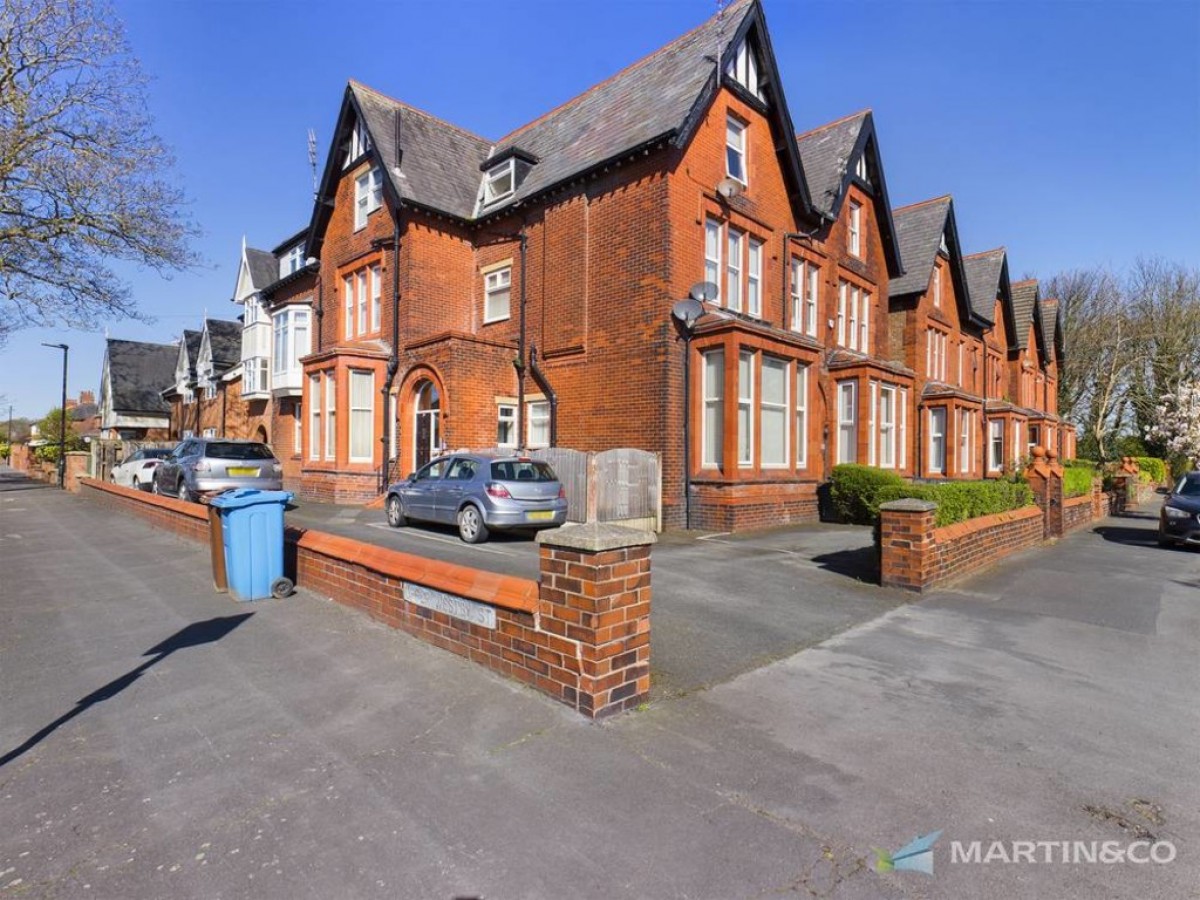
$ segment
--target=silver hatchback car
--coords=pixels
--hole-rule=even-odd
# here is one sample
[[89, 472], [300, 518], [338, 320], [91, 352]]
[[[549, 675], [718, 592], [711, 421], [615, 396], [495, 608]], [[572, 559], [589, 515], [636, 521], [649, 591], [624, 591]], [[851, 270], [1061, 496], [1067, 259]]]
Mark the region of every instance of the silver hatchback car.
[[211, 438], [190, 438], [182, 441], [156, 469], [152, 484], [153, 492], [195, 502], [200, 496], [235, 488], [254, 488], [262, 490], [282, 490], [282, 467], [268, 446], [258, 441]]
[[430, 462], [403, 481], [389, 486], [385, 503], [388, 523], [393, 527], [401, 527], [411, 520], [457, 524], [460, 538], [468, 544], [486, 541], [491, 530], [532, 530], [563, 525], [566, 521], [567, 503], [565, 492], [552, 468], [545, 462], [524, 457], [493, 458], [475, 454], [453, 454]]

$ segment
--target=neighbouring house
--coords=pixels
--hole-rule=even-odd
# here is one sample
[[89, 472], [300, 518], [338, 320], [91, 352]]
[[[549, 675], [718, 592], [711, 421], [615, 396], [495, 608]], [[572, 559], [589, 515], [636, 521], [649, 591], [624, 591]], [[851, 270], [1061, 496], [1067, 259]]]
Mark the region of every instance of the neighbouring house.
[[107, 339], [100, 389], [100, 432], [102, 437], [141, 440], [168, 440], [171, 432], [171, 408], [162, 395], [162, 386], [171, 382], [179, 349], [172, 345], [112, 339]]
[[[1010, 284], [1005, 251], [964, 254], [950, 197], [892, 209], [873, 113], [866, 111], [796, 134], [759, 0], [736, 0], [698, 28], [501, 139], [479, 136], [351, 80], [345, 90], [310, 223], [269, 252], [243, 246], [233, 301], [243, 308], [241, 323], [207, 323], [179, 341], [171, 398], [176, 432], [266, 438], [284, 464], [286, 484], [305, 498], [357, 504], [377, 497], [387, 482], [452, 448], [637, 447], [661, 458], [663, 523], [728, 530], [816, 518], [818, 488], [838, 462], [857, 462], [924, 478], [992, 478], [1018, 464], [1039, 441], [1073, 455], [1073, 430], [1058, 419], [1053, 396], [1064, 345], [1057, 303], [1039, 298], [1035, 282]], [[702, 300], [684, 335], [672, 317], [672, 307], [690, 294]]]
[[169, 403], [171, 411], [171, 438], [177, 440], [192, 437], [242, 437], [247, 411], [240, 397], [240, 379], [238, 371], [241, 360], [242, 324], [237, 321], [205, 319], [201, 331], [185, 330], [177, 346], [172, 375], [164, 383], [170, 386], [161, 390], [161, 395]]

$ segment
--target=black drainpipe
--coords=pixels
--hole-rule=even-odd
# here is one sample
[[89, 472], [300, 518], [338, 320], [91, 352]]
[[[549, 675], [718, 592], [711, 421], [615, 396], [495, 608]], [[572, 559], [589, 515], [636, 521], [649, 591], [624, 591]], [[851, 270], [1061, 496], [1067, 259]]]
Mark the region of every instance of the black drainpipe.
[[323, 342], [323, 318], [324, 314], [323, 299], [323, 276], [318, 265], [317, 272], [317, 301], [315, 310], [316, 352], [321, 353]]
[[535, 382], [548, 399], [550, 406], [550, 447], [557, 446], [557, 419], [558, 399], [556, 393], [538, 366], [536, 345], [532, 345], [530, 356], [530, 372]]
[[381, 471], [379, 492], [383, 493], [387, 488], [392, 460], [389, 455], [391, 445], [399, 443], [394, 440], [396, 425], [395, 417], [391, 415], [390, 404], [391, 389], [400, 364], [398, 356], [400, 297], [399, 278], [401, 237], [400, 206], [398, 202], [393, 216], [394, 224], [392, 243], [392, 319], [392, 331], [391, 350], [386, 369], [385, 382], [381, 392], [383, 408], [386, 424], [381, 439], [383, 446], [381, 455], [384, 461]]
[[526, 339], [527, 335], [526, 312], [526, 274], [527, 242], [526, 223], [522, 219], [522, 226], [518, 236], [519, 242], [520, 275], [519, 320], [519, 336], [518, 357], [514, 364], [518, 377], [518, 446], [524, 449], [526, 442], [525, 377], [526, 363]]

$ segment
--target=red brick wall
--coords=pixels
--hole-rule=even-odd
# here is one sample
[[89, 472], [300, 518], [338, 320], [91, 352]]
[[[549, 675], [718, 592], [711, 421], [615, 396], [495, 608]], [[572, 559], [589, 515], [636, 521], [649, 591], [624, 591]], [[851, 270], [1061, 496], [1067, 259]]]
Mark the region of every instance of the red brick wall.
[[[320, 532], [290, 529], [287, 539], [295, 549], [296, 584], [502, 674], [523, 682], [594, 719], [628, 709], [649, 698], [650, 615], [651, 593], [649, 544], [588, 552], [542, 543], [540, 583], [419, 557]], [[208, 508], [83, 478], [86, 498], [124, 512], [132, 512], [160, 528], [194, 540], [209, 540]], [[413, 584], [487, 605], [495, 612], [495, 630], [409, 601], [405, 584]]]
[[1088, 495], [1075, 497], [1067, 498], [1062, 502], [1062, 514], [1063, 532], [1067, 533], [1090, 524], [1093, 518], [1092, 496]]

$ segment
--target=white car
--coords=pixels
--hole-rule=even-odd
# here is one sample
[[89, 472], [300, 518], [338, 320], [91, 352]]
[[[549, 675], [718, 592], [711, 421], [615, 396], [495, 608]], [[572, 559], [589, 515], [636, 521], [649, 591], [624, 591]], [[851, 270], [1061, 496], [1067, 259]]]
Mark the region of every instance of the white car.
[[137, 451], [128, 456], [112, 470], [110, 477], [112, 483], [136, 489], [150, 491], [155, 470], [166, 457], [172, 452], [172, 448], [146, 448]]

